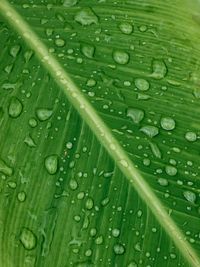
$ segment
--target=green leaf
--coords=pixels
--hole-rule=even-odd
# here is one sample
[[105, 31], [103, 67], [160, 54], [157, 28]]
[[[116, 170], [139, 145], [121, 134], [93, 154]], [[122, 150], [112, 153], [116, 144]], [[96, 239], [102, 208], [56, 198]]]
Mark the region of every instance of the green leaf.
[[0, 167], [1, 179], [0, 185], [1, 265], [7, 267], [60, 266], [126, 266], [200, 266], [200, 261], [197, 252], [200, 248], [199, 224], [200, 183], [199, 174], [199, 102], [198, 91], [200, 82], [199, 73], [199, 23], [198, 14], [200, 6], [198, 1], [167, 1], [163, 3], [157, 0], [147, 1], [70, 1], [50, 0], [42, 2], [38, 0], [27, 2], [14, 0], [9, 3], [5, 0], [1, 0], [0, 5], [1, 18], [0, 22], [1, 50], [0, 107], [1, 141]]

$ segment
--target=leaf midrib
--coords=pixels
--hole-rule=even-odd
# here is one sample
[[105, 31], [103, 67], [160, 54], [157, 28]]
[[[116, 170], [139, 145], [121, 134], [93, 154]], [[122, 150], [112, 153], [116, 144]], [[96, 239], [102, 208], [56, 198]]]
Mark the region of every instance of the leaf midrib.
[[53, 55], [49, 54], [47, 47], [40, 41], [38, 37], [24, 20], [13, 8], [6, 0], [0, 0], [0, 11], [5, 18], [12, 26], [23, 38], [26, 43], [32, 48], [40, 61], [49, 72], [59, 86], [64, 92], [68, 99], [78, 112], [83, 120], [87, 123], [100, 142], [105, 148], [116, 164], [143, 200], [149, 207], [159, 222], [174, 242], [182, 254], [192, 266], [196, 267], [200, 266], [200, 260], [191, 246], [185, 239], [185, 237], [175, 223], [167, 213], [164, 206], [147, 183], [142, 176], [134, 166], [127, 154], [118, 142], [113, 136], [110, 130], [103, 121], [92, 106], [84, 96], [79, 89], [71, 79], [69, 75]]

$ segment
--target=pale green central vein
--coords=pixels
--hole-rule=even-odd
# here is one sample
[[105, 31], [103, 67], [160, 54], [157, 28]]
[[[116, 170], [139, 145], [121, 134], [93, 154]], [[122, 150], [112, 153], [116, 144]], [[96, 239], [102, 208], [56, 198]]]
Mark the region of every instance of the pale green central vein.
[[134, 166], [133, 163], [116, 139], [112, 135], [110, 130], [103, 121], [75, 84], [71, 79], [65, 69], [60, 64], [55, 57], [48, 52], [48, 48], [41, 42], [37, 35], [33, 32], [28, 24], [24, 20], [11, 6], [6, 0], [0, 0], [0, 10], [2, 14], [18, 33], [23, 37], [26, 42], [35, 52], [37, 56], [44, 66], [51, 74], [52, 76], [65, 93], [68, 99], [73, 105], [83, 119], [89, 126], [100, 142], [106, 149], [118, 166], [124, 175], [137, 191], [140, 196], [149, 207], [159, 222], [177, 246], [182, 254], [187, 260], [190, 265], [196, 267], [200, 267], [200, 260], [196, 253], [187, 241], [185, 237], [175, 223], [167, 213], [163, 205], [138, 171]]

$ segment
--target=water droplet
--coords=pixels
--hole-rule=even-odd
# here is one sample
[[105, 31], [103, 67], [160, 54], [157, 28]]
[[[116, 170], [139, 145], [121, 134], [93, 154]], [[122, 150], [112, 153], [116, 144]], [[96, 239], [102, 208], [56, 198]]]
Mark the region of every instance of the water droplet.
[[29, 122], [30, 127], [35, 128], [37, 125], [38, 124], [36, 119], [34, 118], [30, 118], [28, 124]]
[[96, 244], [99, 245], [103, 243], [103, 236], [100, 236], [96, 238], [95, 241]]
[[58, 168], [58, 156], [56, 155], [51, 155], [45, 158], [45, 165], [46, 169], [48, 172], [48, 173], [52, 175], [56, 173]]
[[36, 144], [32, 137], [29, 135], [25, 137], [24, 142], [26, 144], [30, 147], [32, 148], [37, 146], [36, 145]]
[[143, 163], [145, 166], [149, 166], [151, 163], [150, 159], [146, 158], [144, 160], [143, 158]]
[[129, 35], [133, 32], [133, 27], [130, 23], [126, 22], [124, 22], [119, 25], [119, 29], [120, 29], [122, 33]]
[[97, 16], [91, 8], [85, 7], [87, 8], [84, 8], [76, 14], [74, 18], [76, 22], [80, 23], [81, 25], [86, 26], [93, 24], [97, 24], [98, 22], [98, 18]]
[[197, 140], [197, 136], [196, 133], [189, 131], [191, 132], [187, 132], [185, 135], [185, 139], [190, 142], [195, 142]]
[[76, 190], [78, 188], [78, 184], [76, 180], [75, 179], [71, 179], [69, 183], [69, 185], [72, 190]]
[[15, 58], [15, 56], [16, 58], [19, 53], [21, 49], [20, 45], [15, 45], [11, 47], [10, 51], [10, 55]]
[[93, 58], [95, 51], [95, 47], [91, 45], [87, 44], [81, 44], [81, 50], [82, 54], [88, 58], [91, 58], [89, 59]]
[[9, 116], [13, 118], [16, 118], [20, 116], [22, 112], [23, 108], [23, 106], [21, 102], [18, 98], [14, 97], [12, 97], [9, 104], [8, 111]]
[[97, 232], [96, 228], [92, 228], [90, 231], [90, 234], [93, 238], [97, 233]]
[[4, 174], [4, 175], [11, 176], [13, 173], [13, 169], [6, 164], [1, 158], [0, 161], [0, 172]]
[[147, 91], [148, 90], [150, 86], [148, 81], [144, 79], [140, 78], [136, 78], [138, 79], [135, 79], [135, 85], [139, 90], [143, 91]]
[[142, 126], [144, 127], [140, 128], [141, 133], [142, 132], [149, 137], [152, 138], [159, 134], [159, 129], [157, 127], [149, 125], [145, 126]]
[[138, 109], [134, 108], [130, 108], [128, 109], [127, 110], [127, 117], [130, 117], [135, 124], [137, 124], [143, 120], [145, 114], [143, 110]]
[[60, 38], [59, 38], [55, 40], [55, 43], [57, 47], [63, 47], [65, 44], [65, 40], [64, 40]]
[[125, 51], [115, 50], [113, 53], [113, 58], [115, 62], [121, 65], [124, 65], [128, 63], [129, 62], [129, 58], [130, 58], [128, 53], [124, 52]]
[[23, 228], [20, 234], [20, 240], [25, 249], [30, 250], [34, 249], [36, 247], [37, 243], [37, 238], [35, 234], [30, 230], [27, 228]]
[[170, 176], [175, 176], [177, 173], [177, 168], [173, 166], [168, 165], [168, 166], [165, 167], [165, 169], [166, 173]]
[[47, 120], [52, 116], [53, 112], [51, 109], [47, 109], [41, 108], [42, 109], [37, 109], [36, 111], [36, 115], [39, 120], [41, 121], [45, 121]]
[[165, 62], [163, 60], [159, 60], [155, 59], [152, 62], [152, 74], [150, 76], [156, 79], [161, 79], [165, 77], [167, 73], [167, 68]]
[[29, 50], [25, 52], [24, 55], [25, 62], [28, 63], [32, 57], [33, 55], [33, 51], [31, 50]]
[[63, 6], [67, 7], [71, 7], [76, 5], [78, 2], [78, 0], [64, 0]]
[[128, 167], [128, 162], [126, 160], [122, 159], [123, 160], [120, 160], [121, 165], [126, 168]]
[[9, 187], [13, 189], [15, 189], [17, 186], [16, 182], [12, 181], [9, 181], [8, 184]]
[[85, 205], [86, 209], [90, 210], [91, 209], [93, 208], [94, 204], [94, 202], [92, 198], [88, 198], [86, 201]]
[[26, 193], [23, 191], [22, 191], [18, 193], [17, 198], [20, 202], [24, 202], [26, 199]]
[[196, 194], [194, 192], [188, 191], [184, 191], [183, 194], [186, 200], [192, 203], [193, 204], [195, 204], [196, 198]]
[[174, 129], [176, 125], [175, 121], [173, 121], [175, 120], [169, 117], [163, 117], [161, 120], [161, 127], [165, 130], [169, 131]]
[[15, 64], [11, 64], [7, 65], [4, 69], [5, 72], [9, 74], [12, 72], [14, 65]]
[[158, 181], [158, 183], [162, 186], [168, 186], [168, 182], [167, 179], [163, 178], [159, 178]]
[[138, 267], [138, 265], [135, 261], [131, 261], [127, 266], [128, 267]]
[[157, 158], [161, 159], [162, 155], [160, 150], [157, 144], [150, 142], [150, 147], [154, 156]]
[[116, 228], [112, 230], [112, 236], [114, 237], [118, 237], [120, 234], [120, 230]]
[[113, 249], [115, 254], [117, 255], [121, 255], [125, 253], [125, 247], [121, 244], [115, 244]]

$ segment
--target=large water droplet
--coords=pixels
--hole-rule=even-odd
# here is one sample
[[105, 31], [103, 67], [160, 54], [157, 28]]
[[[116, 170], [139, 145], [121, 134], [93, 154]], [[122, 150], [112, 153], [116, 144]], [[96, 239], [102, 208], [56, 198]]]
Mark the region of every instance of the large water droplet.
[[84, 8], [76, 14], [74, 18], [75, 20], [76, 21], [81, 24], [81, 25], [86, 26], [93, 24], [97, 24], [98, 22], [98, 18], [97, 16], [91, 8], [87, 7], [85, 8]]
[[145, 115], [143, 110], [138, 109], [134, 108], [128, 108], [127, 111], [127, 117], [130, 117], [135, 124], [137, 124], [143, 120], [144, 116]]
[[94, 204], [93, 199], [92, 198], [88, 198], [86, 201], [85, 205], [86, 209], [90, 210], [91, 209], [93, 208]]
[[186, 200], [192, 203], [193, 204], [195, 204], [196, 198], [196, 194], [194, 192], [188, 191], [184, 191], [183, 194]]
[[168, 165], [168, 166], [165, 167], [165, 169], [166, 173], [170, 176], [175, 176], [177, 173], [177, 168], [173, 166]]
[[15, 58], [15, 56], [16, 58], [19, 53], [21, 49], [22, 48], [18, 45], [15, 45], [11, 47], [10, 51], [10, 55]]
[[36, 111], [36, 115], [39, 120], [41, 121], [45, 121], [47, 120], [52, 116], [53, 112], [51, 109], [47, 109], [41, 108], [42, 109], [37, 109]]
[[196, 133], [189, 131], [191, 132], [187, 132], [185, 135], [185, 139], [190, 142], [195, 142], [197, 140], [197, 136]]
[[115, 254], [117, 255], [121, 255], [125, 253], [125, 247], [121, 244], [115, 244], [113, 248]]
[[113, 53], [113, 58], [115, 62], [121, 65], [124, 65], [128, 63], [129, 62], [129, 58], [130, 58], [128, 53], [124, 52], [125, 51], [115, 50]]
[[175, 120], [169, 117], [163, 117], [161, 120], [161, 127], [165, 130], [169, 131], [174, 129], [176, 125], [175, 121], [173, 121]]
[[60, 38], [59, 38], [55, 40], [55, 45], [58, 47], [63, 47], [65, 44], [65, 40], [64, 40]]
[[91, 45], [87, 44], [81, 44], [81, 51], [85, 57], [86, 56], [88, 58], [93, 58], [95, 51], [95, 47]]
[[167, 179], [163, 178], [159, 178], [158, 181], [158, 183], [162, 186], [167, 186], [168, 184], [168, 183]]
[[144, 79], [140, 78], [136, 78], [138, 79], [135, 79], [135, 85], [139, 90], [143, 91], [147, 91], [148, 90], [150, 86], [148, 81]]
[[165, 62], [163, 60], [159, 60], [155, 59], [152, 62], [152, 74], [150, 76], [156, 79], [161, 79], [165, 77], [167, 73], [167, 68]]
[[13, 173], [13, 169], [6, 164], [1, 158], [0, 160], [0, 172], [8, 176], [11, 176]]
[[124, 22], [119, 25], [119, 29], [120, 29], [122, 33], [129, 35], [133, 32], [133, 27], [130, 23], [126, 22]]
[[56, 155], [51, 155], [45, 158], [45, 166], [48, 172], [48, 173], [52, 175], [56, 173], [58, 168], [58, 156]]
[[37, 238], [35, 234], [30, 230], [27, 228], [23, 228], [20, 235], [20, 240], [25, 249], [30, 250], [34, 249], [36, 247], [37, 243]]
[[14, 97], [12, 97], [9, 104], [8, 111], [9, 116], [13, 118], [16, 118], [20, 116], [22, 112], [23, 108], [23, 106], [21, 102], [18, 98]]
[[142, 132], [149, 137], [152, 138], [159, 134], [159, 129], [157, 127], [149, 125], [145, 126], [142, 126], [144, 127], [140, 128], [141, 133]]

